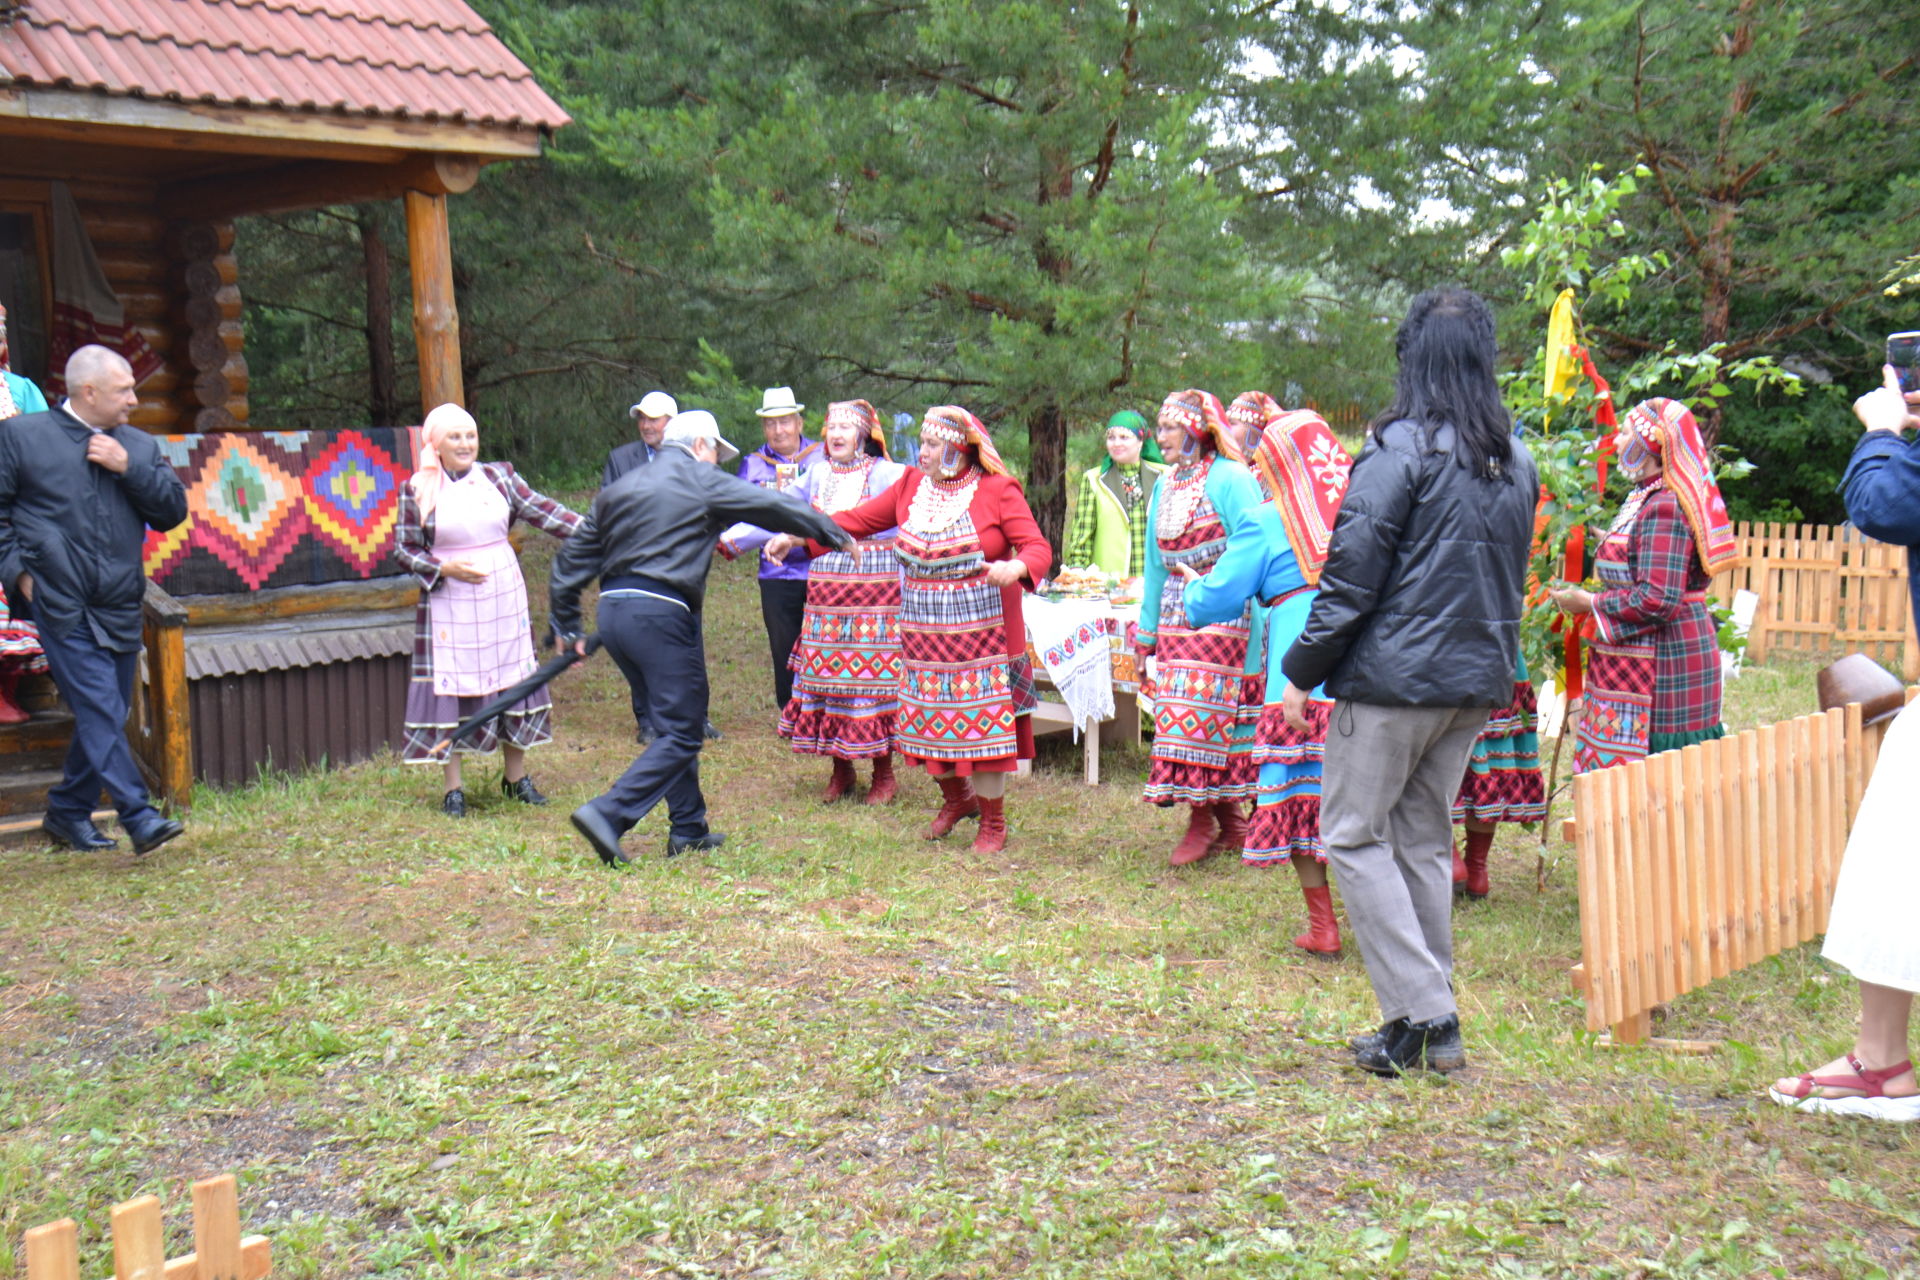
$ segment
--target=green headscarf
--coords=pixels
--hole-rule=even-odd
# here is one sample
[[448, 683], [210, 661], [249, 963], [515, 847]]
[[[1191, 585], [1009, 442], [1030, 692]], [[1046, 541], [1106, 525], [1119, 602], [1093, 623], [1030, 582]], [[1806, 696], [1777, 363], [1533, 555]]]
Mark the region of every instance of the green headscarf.
[[[1164, 458], [1144, 416], [1134, 410], [1121, 410], [1112, 415], [1106, 425], [1106, 429], [1123, 428], [1132, 431], [1143, 440], [1141, 460], [1164, 464]], [[1111, 455], [1102, 458], [1100, 473], [1104, 475], [1114, 466]]]

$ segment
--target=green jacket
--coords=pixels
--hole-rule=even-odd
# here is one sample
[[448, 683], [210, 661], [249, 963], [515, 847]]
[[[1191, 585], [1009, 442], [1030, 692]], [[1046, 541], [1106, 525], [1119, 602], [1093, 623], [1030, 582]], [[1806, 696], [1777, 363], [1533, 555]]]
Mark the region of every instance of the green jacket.
[[1143, 493], [1130, 521], [1120, 501], [1104, 479], [1100, 465], [1084, 472], [1082, 490], [1076, 503], [1062, 564], [1080, 567], [1094, 565], [1107, 574], [1123, 578], [1137, 576], [1144, 571], [1148, 504], [1152, 491], [1166, 466], [1143, 459], [1140, 464]]

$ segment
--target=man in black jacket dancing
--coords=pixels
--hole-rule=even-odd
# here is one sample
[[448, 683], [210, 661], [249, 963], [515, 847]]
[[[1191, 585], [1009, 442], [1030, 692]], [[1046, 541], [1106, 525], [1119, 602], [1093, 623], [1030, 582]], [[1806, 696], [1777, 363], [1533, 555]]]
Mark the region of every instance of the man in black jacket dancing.
[[133, 373], [124, 357], [100, 345], [76, 349], [64, 369], [70, 398], [51, 411], [11, 418], [0, 432], [0, 582], [19, 610], [30, 604], [52, 674], [75, 718], [62, 782], [49, 791], [43, 830], [53, 841], [77, 850], [109, 849], [117, 843], [94, 826], [91, 814], [104, 786], [137, 853], [144, 854], [182, 833], [183, 825], [153, 808], [124, 730], [142, 638], [143, 544], [148, 527], [163, 531], [176, 527], [188, 514], [184, 487], [150, 435], [126, 424], [137, 401]]
[[607, 792], [577, 809], [570, 819], [609, 867], [629, 862], [619, 840], [664, 798], [672, 823], [667, 854], [720, 847], [724, 837], [710, 830], [698, 779], [698, 761], [708, 704], [708, 683], [698, 624], [710, 562], [720, 532], [738, 520], [841, 547], [850, 541], [833, 521], [799, 500], [745, 482], [717, 470], [716, 463], [736, 458], [739, 451], [721, 437], [711, 413], [697, 410], [679, 413], [669, 422], [654, 460], [605, 487], [553, 563], [550, 585], [551, 620], [563, 643], [581, 645], [580, 592], [596, 577], [600, 578], [599, 635], [631, 685], [646, 689], [648, 712], [659, 734]]

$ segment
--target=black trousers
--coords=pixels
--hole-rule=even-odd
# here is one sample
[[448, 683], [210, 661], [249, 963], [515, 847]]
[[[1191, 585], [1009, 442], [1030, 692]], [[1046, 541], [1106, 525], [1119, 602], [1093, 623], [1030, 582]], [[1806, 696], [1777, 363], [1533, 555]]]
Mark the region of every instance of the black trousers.
[[629, 830], [664, 799], [668, 806], [673, 836], [695, 836], [707, 833], [707, 813], [698, 778], [698, 756], [703, 744], [709, 692], [698, 616], [677, 602], [646, 596], [602, 597], [598, 609], [599, 633], [606, 648], [636, 693], [645, 689], [645, 712], [657, 735], [608, 791], [591, 802], [620, 833]]
[[[649, 736], [657, 735], [660, 731], [659, 726], [655, 724], [649, 709], [647, 688], [644, 673], [635, 670], [626, 673], [630, 688], [630, 703], [637, 728], [648, 732]], [[703, 614], [696, 614], [694, 619], [696, 644], [704, 658]], [[703, 718], [703, 725], [708, 722], [710, 718]]]
[[767, 632], [773, 668], [776, 706], [783, 711], [792, 697], [792, 673], [788, 664], [802, 630], [808, 585], [806, 580], [761, 579], [759, 583], [764, 624]]
[[100, 646], [85, 622], [63, 637], [43, 631], [40, 638], [53, 677], [74, 716], [74, 729], [62, 782], [48, 791], [47, 816], [61, 823], [75, 823], [91, 817], [103, 787], [118, 810], [123, 828], [132, 832], [158, 820], [125, 732], [138, 654], [117, 652]]

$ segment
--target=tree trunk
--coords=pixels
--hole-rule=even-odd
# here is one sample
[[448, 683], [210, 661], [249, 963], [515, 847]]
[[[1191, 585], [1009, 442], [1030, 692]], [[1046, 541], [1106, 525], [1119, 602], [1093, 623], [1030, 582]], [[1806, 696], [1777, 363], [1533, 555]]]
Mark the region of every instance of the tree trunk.
[[364, 262], [366, 296], [365, 315], [369, 386], [368, 409], [370, 426], [396, 426], [399, 416], [393, 333], [393, 310], [389, 251], [372, 213], [363, 210], [357, 220]]
[[1066, 534], [1065, 474], [1067, 451], [1067, 421], [1057, 404], [1049, 400], [1033, 411], [1027, 420], [1030, 450], [1027, 496], [1041, 531], [1054, 551], [1053, 568], [1058, 568]]

